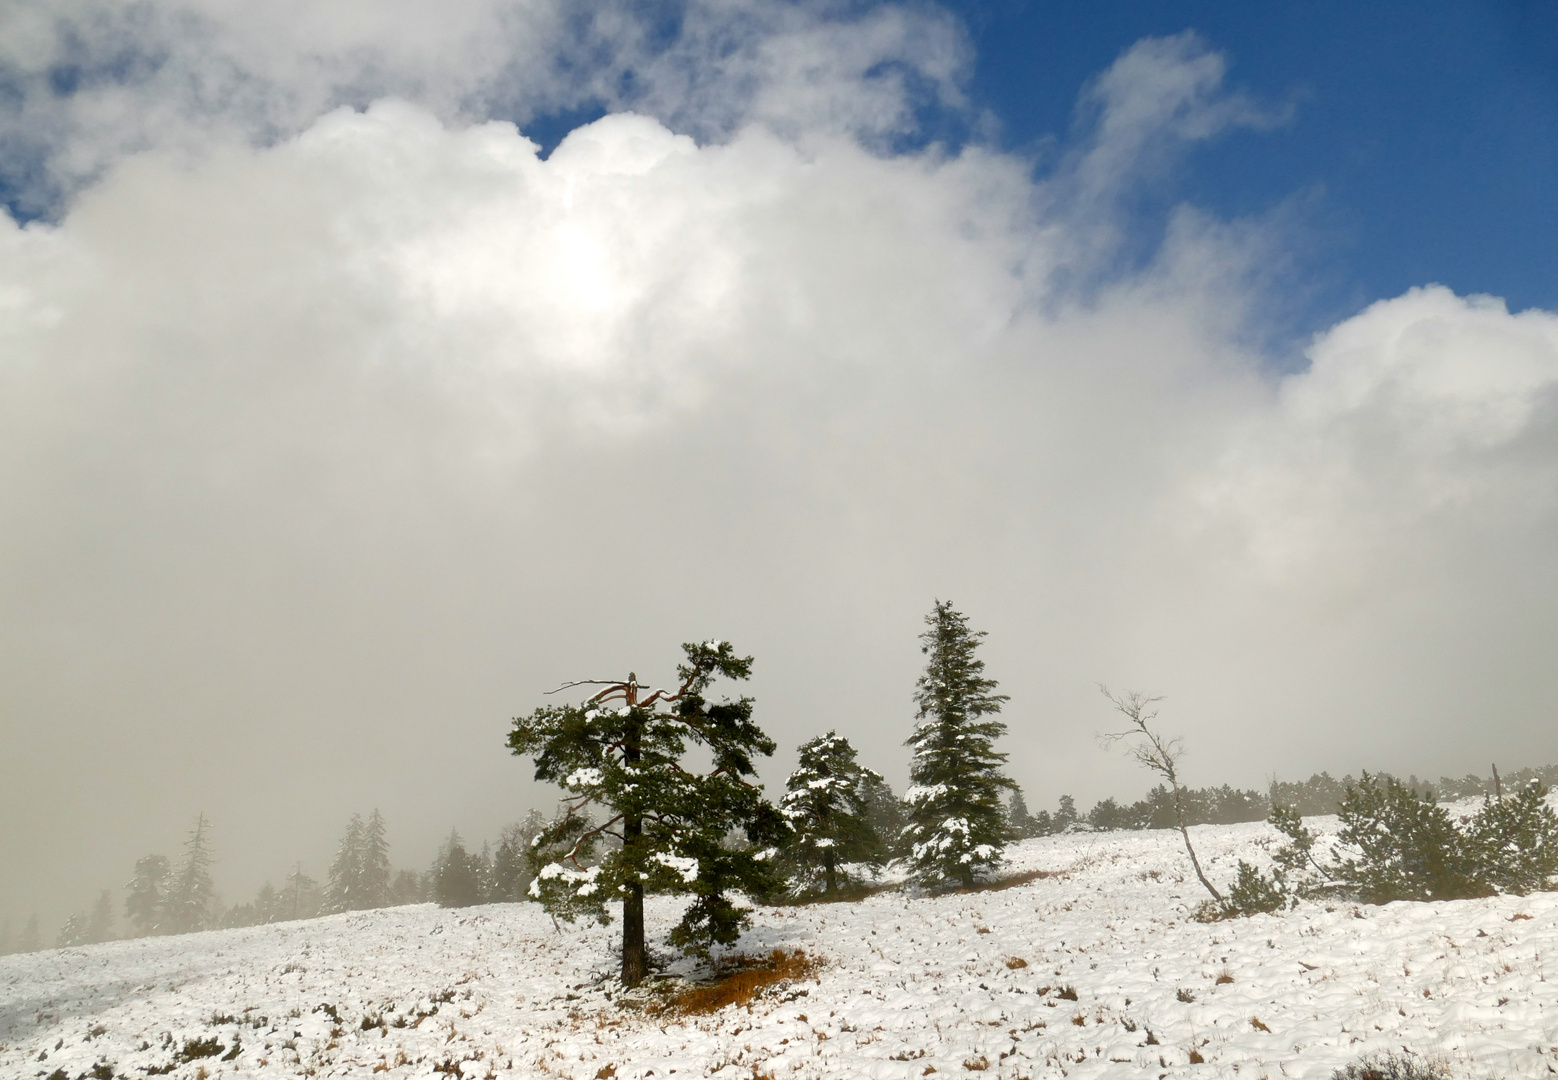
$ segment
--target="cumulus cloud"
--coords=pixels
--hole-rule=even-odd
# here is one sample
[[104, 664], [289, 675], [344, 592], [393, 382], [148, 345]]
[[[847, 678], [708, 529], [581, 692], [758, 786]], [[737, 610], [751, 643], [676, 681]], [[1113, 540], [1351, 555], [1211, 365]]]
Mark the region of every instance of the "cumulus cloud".
[[[485, 74], [515, 65], [515, 46], [471, 52], [497, 8], [457, 9], [422, 42], [364, 8], [307, 34], [325, 56], [366, 55], [377, 26], [401, 44], [350, 70], [427, 71], [454, 88], [340, 105], [346, 77], [297, 74], [314, 62], [222, 7], [180, 10], [300, 103], [290, 119], [182, 146], [103, 150], [56, 224], [0, 222], [0, 574], [0, 809], [7, 908], [81, 901], [143, 850], [171, 849], [183, 820], [203, 808], [217, 820], [235, 892], [301, 857], [316, 866], [350, 811], [382, 806], [407, 862], [427, 857], [452, 821], [478, 835], [547, 798], [501, 750], [506, 721], [563, 678], [671, 670], [677, 642], [718, 634], [757, 654], [759, 714], [785, 747], [833, 727], [878, 750], [870, 765], [902, 780], [920, 618], [934, 597], [951, 597], [989, 632], [989, 668], [1011, 694], [1012, 766], [1034, 803], [1131, 791], [1145, 782], [1095, 747], [1097, 679], [1170, 694], [1165, 721], [1190, 736], [1193, 781], [1259, 784], [1266, 773], [1373, 767], [1434, 771], [1558, 757], [1544, 724], [1553, 615], [1553, 379], [1558, 376], [1558, 319], [1428, 287], [1378, 304], [1314, 338], [1303, 370], [1282, 377], [1248, 331], [1270, 304], [1257, 283], [1271, 230], [1179, 212], [1148, 266], [1100, 279], [1110, 200], [1160, 167], [1163, 152], [1258, 115], [1220, 89], [1222, 61], [1190, 37], [1137, 45], [1087, 91], [1099, 108], [1052, 176], [986, 148], [895, 153], [880, 137], [910, 123], [919, 92], [954, 98], [961, 40], [934, 12], [713, 5], [689, 10], [637, 105], [575, 130], [546, 159], [513, 123], [463, 114]], [[557, 101], [613, 69], [607, 61], [547, 88]], [[232, 114], [199, 103], [189, 115], [227, 125]]]
[[65, 0], [11, 4], [0, 15], [0, 85], [7, 89], [8, 106], [0, 123], [0, 192], [27, 216], [57, 212], [74, 193], [124, 155], [159, 149], [196, 159], [217, 144], [269, 145], [295, 136], [333, 107], [358, 107], [389, 95], [416, 103], [446, 122], [461, 124], [496, 117], [524, 123], [540, 115], [594, 108], [649, 111], [682, 131], [716, 141], [756, 120], [795, 136], [821, 131], [881, 140], [912, 129], [916, 109], [936, 102], [956, 107], [969, 52], [955, 21], [934, 9], [824, 2], [781, 4], [760, 0], [680, 0], [650, 5], [612, 1], [581, 6], [549, 0], [479, 0], [311, 3], [295, 0], [256, 5], [217, 0]]

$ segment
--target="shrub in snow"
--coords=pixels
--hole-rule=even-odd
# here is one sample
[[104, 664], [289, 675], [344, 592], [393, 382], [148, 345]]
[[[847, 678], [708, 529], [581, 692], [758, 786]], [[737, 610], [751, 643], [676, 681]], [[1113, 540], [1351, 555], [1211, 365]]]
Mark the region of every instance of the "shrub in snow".
[[1342, 1068], [1333, 1071], [1333, 1080], [1451, 1080], [1452, 1075], [1446, 1066], [1437, 1061], [1409, 1055], [1392, 1052], [1367, 1056]]
[[[734, 943], [748, 919], [747, 912], [732, 901], [732, 892], [769, 896], [780, 889], [783, 881], [772, 859], [787, 832], [777, 809], [764, 800], [754, 777], [753, 755], [771, 755], [775, 743], [753, 723], [751, 698], [710, 702], [703, 696], [715, 678], [748, 679], [752, 660], [737, 656], [727, 641], [685, 645], [678, 690], [647, 693], [631, 672], [625, 681], [568, 684], [604, 686], [581, 705], [543, 707], [515, 721], [507, 742], [513, 753], [534, 757], [536, 779], [560, 784], [567, 792], [560, 817], [537, 836], [531, 851], [536, 874], [529, 891], [557, 916], [569, 921], [582, 914], [606, 921], [608, 901], [621, 901], [623, 918], [622, 979], [630, 987], [648, 975], [642, 902], [647, 891], [694, 897], [670, 940], [690, 953], [706, 954], [711, 945]], [[701, 772], [684, 760], [690, 743], [703, 747], [712, 765]], [[604, 808], [604, 821], [597, 825], [586, 816], [589, 805]], [[745, 834], [746, 844], [725, 842], [732, 829]], [[608, 835], [621, 843], [596, 858]]]
[[1007, 756], [994, 750], [994, 741], [1006, 732], [1004, 723], [983, 718], [998, 713], [1008, 696], [994, 693], [998, 683], [983, 676], [984, 663], [973, 655], [985, 633], [969, 630], [966, 618], [947, 602], [937, 602], [925, 621], [930, 628], [921, 636], [922, 650], [930, 659], [916, 686], [917, 724], [907, 744], [912, 747], [911, 786], [904, 796], [910, 821], [903, 831], [912, 877], [930, 886], [953, 882], [972, 887], [976, 876], [998, 867], [1010, 835], [1001, 795], [1016, 785], [999, 771]]
[[1326, 864], [1313, 854], [1314, 839], [1292, 808], [1275, 807], [1270, 821], [1290, 839], [1277, 856], [1278, 874], [1288, 890], [1300, 895], [1338, 886], [1368, 903], [1473, 898], [1501, 892], [1520, 894], [1546, 888], [1558, 870], [1558, 817], [1546, 803], [1547, 790], [1535, 781], [1507, 799], [1487, 799], [1478, 814], [1458, 825], [1444, 808], [1391, 777], [1365, 774], [1359, 783], [1348, 786], [1339, 811], [1341, 857]]
[[819, 890], [830, 897], [851, 880], [843, 867], [854, 863], [881, 864], [882, 844], [869, 817], [871, 781], [881, 784], [881, 776], [857, 763], [855, 750], [847, 740], [831, 731], [800, 746], [798, 766], [790, 776], [779, 810], [792, 831], [782, 850], [780, 866], [793, 877], [798, 891], [803, 894]]

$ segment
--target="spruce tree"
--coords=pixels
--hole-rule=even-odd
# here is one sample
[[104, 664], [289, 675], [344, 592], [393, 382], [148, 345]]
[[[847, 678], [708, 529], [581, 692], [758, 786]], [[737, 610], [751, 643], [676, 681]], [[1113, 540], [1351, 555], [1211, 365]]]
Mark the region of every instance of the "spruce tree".
[[[633, 987], [649, 974], [644, 931], [645, 893], [689, 894], [693, 897], [670, 941], [690, 953], [705, 954], [711, 945], [734, 943], [749, 918], [728, 894], [768, 895], [778, 890], [781, 880], [770, 860], [786, 831], [777, 810], [765, 801], [755, 780], [754, 754], [771, 755], [775, 744], [752, 722], [752, 699], [709, 701], [705, 696], [715, 678], [748, 679], [752, 660], [738, 656], [727, 641], [685, 645], [678, 690], [647, 692], [632, 673], [624, 680], [569, 683], [604, 687], [580, 705], [544, 707], [515, 721], [507, 743], [514, 754], [534, 757], [536, 779], [560, 784], [567, 792], [560, 817], [543, 831], [532, 855], [538, 874], [528, 890], [556, 915], [568, 920], [583, 914], [605, 921], [607, 900], [622, 901], [622, 980]], [[686, 758], [691, 743], [705, 750], [711, 768], [703, 772]], [[605, 820], [594, 825], [586, 810], [592, 805], [603, 808]], [[745, 846], [725, 842], [732, 830], [745, 832]], [[621, 842], [597, 858], [604, 837]]]
[[438, 854], [433, 869], [433, 894], [438, 905], [446, 907], [464, 907], [481, 903], [482, 895], [478, 859], [468, 853], [457, 830], [453, 830]]
[[277, 920], [292, 920], [313, 918], [321, 913], [323, 899], [317, 882], [301, 870], [301, 863], [297, 863], [293, 871], [287, 876], [285, 889], [281, 895], [281, 902]]
[[102, 890], [87, 925], [86, 934], [86, 941], [90, 943], [98, 943], [110, 940], [114, 937], [114, 915], [112, 895], [108, 890]]
[[210, 872], [212, 860], [209, 837], [210, 825], [202, 811], [184, 844], [184, 854], [177, 872], [172, 879], [165, 903], [165, 913], [170, 931], [176, 933], [194, 932], [206, 929], [212, 924], [217, 902], [214, 884]]
[[912, 876], [923, 885], [934, 886], [955, 882], [970, 888], [979, 874], [991, 871], [1000, 863], [1009, 834], [1000, 795], [1016, 786], [998, 771], [1008, 756], [994, 750], [994, 741], [1005, 733], [1005, 724], [988, 718], [999, 712], [1008, 696], [995, 693], [997, 682], [983, 676], [984, 663], [974, 655], [986, 632], [970, 630], [966, 617], [947, 602], [938, 601], [925, 621], [930, 628], [921, 636], [922, 652], [930, 658], [916, 686], [917, 724], [907, 744], [913, 748], [910, 789], [906, 793], [910, 822], [903, 834], [911, 846], [908, 857]]
[[1014, 788], [1011, 795], [1008, 812], [1009, 826], [1016, 837], [1025, 838], [1036, 834], [1032, 831], [1034, 826], [1033, 819], [1029, 812], [1021, 788]]
[[392, 901], [390, 886], [392, 871], [386, 834], [386, 822], [376, 807], [371, 813], [363, 829], [361, 855], [358, 870], [358, 887], [361, 909], [387, 907]]
[[167, 932], [165, 921], [165, 902], [171, 871], [168, 859], [161, 855], [147, 855], [136, 861], [133, 879], [125, 887], [127, 891], [125, 910], [133, 932], [141, 936]]
[[790, 775], [779, 809], [792, 831], [784, 846], [781, 865], [797, 878], [802, 893], [821, 886], [825, 896], [836, 896], [840, 885], [849, 881], [843, 869], [845, 863], [880, 862], [881, 842], [868, 816], [870, 806], [868, 784], [883, 778], [856, 762], [856, 751], [846, 739], [831, 731], [800, 746], [798, 768]]
[[86, 943], [87, 938], [86, 921], [85, 915], [79, 912], [72, 912], [57, 934], [55, 943], [57, 948], [64, 948], [78, 946]]
[[355, 909], [360, 895], [360, 868], [363, 860], [364, 828], [360, 815], [353, 812], [328, 872], [323, 911], [332, 914]]

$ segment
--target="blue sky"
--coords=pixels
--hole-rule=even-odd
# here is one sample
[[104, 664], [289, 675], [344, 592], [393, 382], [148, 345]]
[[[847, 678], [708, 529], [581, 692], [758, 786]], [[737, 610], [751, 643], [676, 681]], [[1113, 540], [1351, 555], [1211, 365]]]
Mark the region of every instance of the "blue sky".
[[1558, 4], [1505, 2], [1316, 2], [1265, 4], [1123, 0], [1104, 4], [1031, 0], [952, 0], [977, 50], [971, 95], [998, 118], [1001, 144], [1038, 153], [1071, 125], [1077, 89], [1141, 37], [1193, 30], [1229, 59], [1228, 84], [1270, 104], [1292, 103], [1292, 121], [1275, 131], [1235, 132], [1191, 150], [1181, 168], [1158, 191], [1158, 206], [1183, 198], [1223, 216], [1261, 215], [1288, 199], [1300, 199], [1310, 235], [1316, 317], [1332, 316], [1430, 282], [1506, 298], [1512, 309], [1558, 304]]

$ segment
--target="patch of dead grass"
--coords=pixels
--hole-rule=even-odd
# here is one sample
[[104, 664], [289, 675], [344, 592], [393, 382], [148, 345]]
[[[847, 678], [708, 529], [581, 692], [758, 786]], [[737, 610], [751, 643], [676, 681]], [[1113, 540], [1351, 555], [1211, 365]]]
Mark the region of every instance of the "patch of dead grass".
[[666, 1003], [666, 1010], [689, 1014], [703, 1014], [712, 1013], [731, 1005], [749, 1005], [762, 988], [781, 982], [799, 980], [814, 976], [822, 964], [799, 948], [792, 951], [774, 949], [766, 956], [735, 956], [724, 960], [712, 981], [685, 987], [672, 996]]

